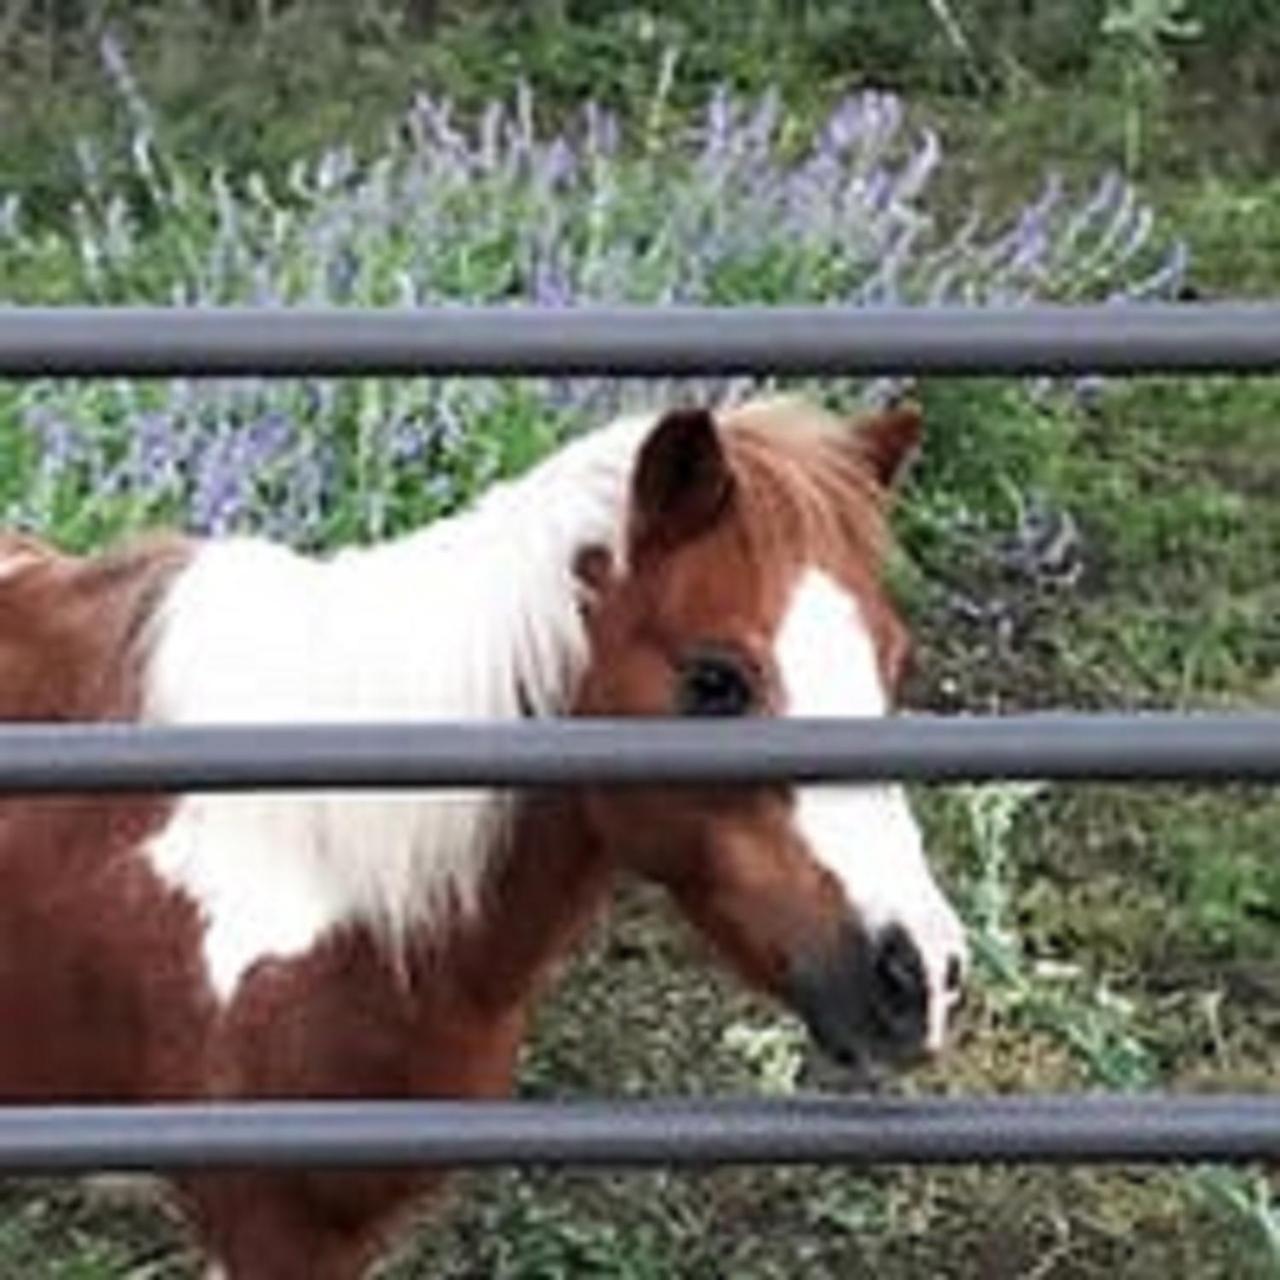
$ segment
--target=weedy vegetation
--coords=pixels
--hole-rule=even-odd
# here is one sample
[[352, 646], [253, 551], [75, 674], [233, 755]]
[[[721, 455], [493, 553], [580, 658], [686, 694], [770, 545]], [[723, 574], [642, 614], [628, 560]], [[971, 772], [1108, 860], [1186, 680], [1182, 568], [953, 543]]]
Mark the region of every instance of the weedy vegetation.
[[[0, 301], [300, 304], [679, 302], [975, 303], [1270, 294], [1280, 285], [1280, 188], [1270, 174], [1280, 136], [1252, 97], [1279, 74], [1266, 4], [1117, 0], [1029, 5], [1021, 27], [995, 2], [734, 6], [740, 39], [714, 41], [723, 5], [613, 5], [353, 6], [351, 22], [300, 0], [242, 13], [139, 5], [113, 28], [111, 5], [74, 8], [63, 43], [12, 7], [9, 95], [47, 54], [84, 93], [53, 96], [0, 137]], [[930, 440], [902, 507], [895, 577], [921, 642], [909, 705], [937, 709], [1260, 707], [1280, 703], [1280, 391], [1270, 379], [929, 381], [911, 389], [925, 404]], [[1035, 785], [923, 790], [918, 798], [934, 850], [971, 928], [978, 982], [955, 1052], [902, 1090], [1273, 1089], [1280, 1074], [1280, 801], [1267, 789]], [[463, 1178], [456, 1198], [386, 1270], [387, 1279], [882, 1276], [1261, 1278], [1280, 1275], [1280, 1194], [1266, 1170], [730, 1170], [613, 1175], [507, 1173]], [[483, 488], [635, 401], [742, 394], [767, 379], [625, 385], [598, 379], [38, 381], [0, 385], [0, 516], [79, 549], [161, 522], [203, 533], [259, 531], [309, 549], [378, 538], [457, 509]], [[712, 971], [650, 893], [631, 887], [542, 1017], [521, 1076], [528, 1097], [836, 1088], [792, 1024]], [[184, 1243], [163, 1215], [104, 1203], [70, 1185], [15, 1182], [0, 1194], [0, 1276], [91, 1280], [192, 1275]], [[238, 97], [202, 81], [182, 40], [224, 51]], [[827, 382], [805, 390], [848, 407], [901, 386]], [[1222, 66], [1249, 127], [1226, 139]]]

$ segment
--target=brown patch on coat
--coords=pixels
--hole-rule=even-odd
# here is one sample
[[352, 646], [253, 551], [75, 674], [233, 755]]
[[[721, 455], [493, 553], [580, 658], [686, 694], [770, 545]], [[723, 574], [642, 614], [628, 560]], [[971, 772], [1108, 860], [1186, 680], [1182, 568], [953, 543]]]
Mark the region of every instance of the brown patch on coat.
[[[10, 1101], [45, 1099], [83, 1100], [146, 1096], [163, 1080], [174, 1093], [188, 1092], [180, 1066], [191, 1054], [190, 1029], [155, 1024], [154, 1009], [190, 1005], [194, 974], [182, 957], [195, 925], [191, 910], [159, 884], [135, 854], [140, 843], [165, 819], [171, 803], [161, 797], [81, 796], [0, 797], [0, 1025], [22, 1028], [22, 1034], [6, 1037], [0, 1068], [0, 1098]], [[156, 602], [188, 555], [184, 543], [160, 539], [90, 559], [64, 555], [32, 538], [9, 536], [0, 539], [0, 719], [12, 721], [131, 720], [139, 714], [146, 625]]]
[[168, 585], [190, 557], [190, 544], [175, 538], [156, 538], [137, 542], [101, 556], [81, 557], [65, 555], [35, 539], [19, 535], [0, 536], [0, 720], [130, 720], [138, 717], [142, 671], [146, 655], [145, 629]]

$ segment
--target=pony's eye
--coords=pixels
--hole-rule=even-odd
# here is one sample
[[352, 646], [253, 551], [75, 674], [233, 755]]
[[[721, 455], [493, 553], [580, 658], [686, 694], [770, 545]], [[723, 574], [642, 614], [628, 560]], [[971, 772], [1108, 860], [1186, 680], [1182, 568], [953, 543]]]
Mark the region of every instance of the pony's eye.
[[751, 676], [741, 660], [730, 654], [703, 652], [690, 657], [681, 665], [677, 690], [677, 706], [679, 714], [689, 716], [741, 716], [753, 711], [757, 698]]

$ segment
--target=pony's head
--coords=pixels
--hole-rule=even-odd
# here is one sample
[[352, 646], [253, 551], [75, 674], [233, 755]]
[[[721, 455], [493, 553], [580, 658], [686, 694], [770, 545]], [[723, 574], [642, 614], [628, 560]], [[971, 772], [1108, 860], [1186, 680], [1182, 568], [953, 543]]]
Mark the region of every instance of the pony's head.
[[[919, 439], [918, 413], [901, 407], [849, 424], [794, 401], [757, 402], [719, 415], [700, 409], [677, 409], [660, 419], [639, 447], [630, 484], [626, 537], [620, 553], [587, 548], [577, 566], [586, 588], [591, 655], [576, 709], [579, 714], [622, 716], [879, 716], [888, 713], [908, 650], [908, 635], [881, 586], [887, 499]], [[900, 786], [776, 787], [598, 789], [586, 798], [590, 822], [621, 864], [664, 885], [687, 916], [746, 979], [783, 999], [802, 1015], [821, 1047], [841, 1061], [900, 1063], [939, 1049], [965, 973], [962, 926], [928, 870], [917, 826]]]

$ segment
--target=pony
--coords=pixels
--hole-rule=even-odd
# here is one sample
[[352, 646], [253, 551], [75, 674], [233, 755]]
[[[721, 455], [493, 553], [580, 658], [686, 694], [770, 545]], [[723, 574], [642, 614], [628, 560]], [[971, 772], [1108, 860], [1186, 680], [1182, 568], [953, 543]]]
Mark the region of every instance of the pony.
[[[963, 928], [931, 872], [906, 797], [899, 786], [640, 786], [442, 792], [24, 796], [0, 798], [0, 1103], [505, 1096], [532, 1006], [625, 872], [654, 881], [741, 979], [797, 1012], [822, 1049], [842, 1062], [902, 1066], [941, 1049], [966, 968]], [[462, 513], [395, 540], [314, 558], [251, 536], [199, 539], [155, 533], [90, 556], [69, 555], [24, 534], [0, 538], [0, 720], [118, 721], [157, 725], [578, 716], [885, 716], [909, 651], [909, 636], [881, 581], [892, 492], [922, 433], [918, 412], [903, 405], [851, 422], [799, 400], [759, 400], [627, 417], [579, 437]], [[442, 1181], [437, 1173], [398, 1171], [218, 1171], [177, 1176], [172, 1186], [214, 1275], [235, 1280], [350, 1280], [363, 1275]]]

